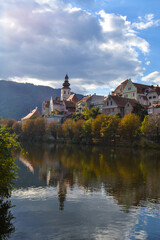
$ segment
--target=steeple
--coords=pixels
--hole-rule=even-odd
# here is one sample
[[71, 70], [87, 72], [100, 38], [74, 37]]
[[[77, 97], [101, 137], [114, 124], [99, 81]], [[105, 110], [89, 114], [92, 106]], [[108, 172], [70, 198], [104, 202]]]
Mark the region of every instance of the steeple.
[[66, 74], [65, 79], [63, 85], [61, 89], [61, 100], [67, 100], [70, 96], [70, 84], [68, 80], [69, 79], [68, 74]]
[[70, 89], [69, 85], [70, 87], [70, 83], [68, 81], [69, 78], [67, 74], [66, 74], [64, 83], [63, 84], [63, 88], [69, 88]]

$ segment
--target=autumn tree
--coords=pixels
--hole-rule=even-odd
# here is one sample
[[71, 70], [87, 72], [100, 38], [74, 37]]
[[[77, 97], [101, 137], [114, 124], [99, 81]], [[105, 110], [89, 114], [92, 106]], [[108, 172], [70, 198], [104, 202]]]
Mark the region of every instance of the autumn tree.
[[10, 118], [7, 118], [3, 120], [2, 124], [6, 126], [8, 129], [9, 127], [11, 134], [13, 132], [12, 129], [13, 124], [16, 122], [15, 120]]
[[76, 121], [74, 125], [73, 130], [74, 137], [75, 139], [80, 141], [82, 137], [82, 132], [83, 126], [85, 121], [81, 119], [77, 121]]
[[22, 125], [22, 130], [23, 138], [28, 139], [33, 139], [35, 135], [34, 120], [32, 119], [28, 119], [30, 120], [26, 120]]
[[45, 118], [38, 118], [34, 120], [34, 136], [37, 137], [43, 137], [45, 134], [46, 123]]
[[52, 136], [53, 136], [56, 141], [57, 137], [57, 129], [59, 125], [57, 121], [51, 121], [53, 122], [48, 122], [46, 128], [46, 132]]
[[119, 116], [115, 115], [111, 116], [113, 115], [107, 115], [109, 116], [105, 116], [103, 123], [102, 123], [100, 131], [101, 137], [105, 140], [115, 139], [116, 133], [117, 135], [118, 128], [120, 121], [120, 120]]
[[62, 131], [65, 138], [70, 138], [71, 140], [74, 136], [74, 129], [73, 131], [75, 123], [72, 119], [67, 119], [62, 125]]
[[119, 124], [119, 132], [121, 136], [125, 138], [130, 140], [131, 142], [132, 143], [134, 139], [138, 134], [140, 127], [140, 119], [136, 114], [132, 113], [129, 114], [124, 116], [121, 120]]
[[89, 108], [84, 108], [84, 114], [83, 112], [84, 116], [84, 120], [85, 118], [87, 120], [91, 118], [94, 119], [98, 116], [97, 115], [101, 114], [99, 107], [94, 107], [96, 108], [87, 109]]
[[82, 136], [83, 140], [87, 143], [92, 142], [92, 138], [91, 129], [92, 119], [88, 119], [90, 120], [85, 121], [82, 127]]
[[95, 143], [100, 141], [102, 136], [101, 135], [100, 130], [101, 132], [101, 127], [104, 121], [105, 117], [105, 115], [101, 114], [99, 115], [92, 121], [91, 126], [91, 132], [93, 140], [94, 143], [95, 141]]
[[12, 126], [12, 128], [13, 132], [17, 134], [18, 135], [20, 135], [22, 132], [21, 123], [17, 122], [14, 122]]

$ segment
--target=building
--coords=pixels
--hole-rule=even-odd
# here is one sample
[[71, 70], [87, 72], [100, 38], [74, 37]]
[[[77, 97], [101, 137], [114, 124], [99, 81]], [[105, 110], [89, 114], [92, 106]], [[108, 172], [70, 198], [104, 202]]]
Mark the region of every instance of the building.
[[87, 100], [92, 96], [86, 96], [82, 98], [76, 103], [76, 112], [84, 113], [83, 112], [85, 107], [86, 109], [87, 107]]
[[35, 109], [30, 111], [30, 113], [26, 116], [22, 118], [21, 117], [21, 121], [22, 123], [27, 120], [37, 118], [41, 116], [41, 115], [37, 107]]
[[52, 99], [52, 96], [50, 100], [49, 112], [52, 113], [56, 110], [58, 110], [60, 112], [66, 112], [66, 106], [65, 101], [61, 100], [60, 100], [57, 96], [55, 100]]
[[64, 101], [62, 100], [67, 100], [70, 96], [70, 92], [71, 88], [70, 90], [70, 84], [68, 80], [69, 78], [67, 74], [66, 73], [65, 79], [63, 85], [63, 87], [61, 89], [61, 100]]
[[159, 115], [160, 113], [160, 104], [154, 104], [148, 107], [148, 115]]
[[53, 115], [56, 110], [62, 115], [68, 115], [74, 112], [75, 112], [76, 106], [77, 101], [78, 103], [78, 98], [76, 94], [70, 94], [70, 89], [71, 91], [69, 80], [68, 80], [69, 78], [67, 74], [66, 74], [64, 82], [61, 89], [61, 101], [57, 96], [56, 99], [50, 98], [50, 101], [44, 101], [42, 104], [42, 115], [45, 115], [46, 117], [50, 117], [50, 115]]
[[105, 97], [101, 95], [97, 95], [95, 94], [91, 96], [89, 96], [91, 97], [87, 99], [87, 108], [89, 109], [97, 107], [99, 107], [99, 108], [102, 113], [102, 109], [104, 102]]
[[42, 104], [42, 115], [48, 115], [50, 111], [50, 101], [44, 101]]
[[119, 95], [109, 95], [106, 99], [105, 97], [104, 103], [102, 109], [102, 113], [106, 115], [120, 115], [122, 117], [126, 114], [128, 114], [132, 112], [136, 103], [139, 103], [134, 99], [130, 99], [118, 96]]

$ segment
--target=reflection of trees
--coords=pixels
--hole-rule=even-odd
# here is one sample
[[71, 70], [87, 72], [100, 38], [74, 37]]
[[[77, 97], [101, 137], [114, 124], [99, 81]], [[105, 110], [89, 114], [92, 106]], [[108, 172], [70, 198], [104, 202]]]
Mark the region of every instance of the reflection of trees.
[[[63, 205], [67, 192], [68, 187], [72, 189], [75, 183], [85, 188], [86, 190], [93, 191], [101, 190], [103, 183], [103, 187], [107, 194], [111, 195], [117, 200], [119, 204], [124, 205], [128, 207], [134, 205], [136, 206], [140, 204], [142, 199], [157, 202], [160, 198], [159, 180], [160, 168], [160, 152], [152, 151], [147, 152], [142, 150], [120, 149], [105, 149], [98, 147], [74, 146], [58, 145], [51, 147], [40, 147], [35, 149], [32, 147], [28, 155], [28, 160], [33, 164], [40, 166], [40, 177], [51, 185], [57, 186], [57, 189], [60, 202], [60, 209], [63, 210]], [[37, 149], [39, 149], [39, 153], [37, 153]], [[35, 156], [34, 151], [36, 151]]]
[[11, 206], [11, 201], [6, 201], [0, 200], [0, 238], [1, 240], [9, 238], [11, 234], [15, 231], [15, 227], [13, 226], [12, 221], [14, 218], [10, 210]]

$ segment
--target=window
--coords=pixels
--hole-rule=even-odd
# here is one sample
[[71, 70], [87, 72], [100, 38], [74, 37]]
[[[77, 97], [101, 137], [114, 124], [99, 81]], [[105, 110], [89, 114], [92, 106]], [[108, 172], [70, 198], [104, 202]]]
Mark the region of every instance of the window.
[[127, 105], [129, 108], [129, 103]]
[[154, 100], [156, 97], [157, 96], [153, 96]]
[[152, 99], [151, 95], [149, 98], [150, 99]]
[[108, 103], [107, 101], [107, 105], [108, 107]]
[[132, 93], [133, 98], [135, 95], [135, 93]]
[[114, 112], [114, 108], [113, 107], [112, 112]]
[[111, 100], [111, 104], [112, 106], [112, 102]]
[[109, 114], [110, 113], [110, 109], [108, 109]]
[[131, 87], [128, 87], [128, 90], [131, 90]]
[[66, 94], [66, 91], [64, 89], [64, 94]]
[[128, 94], [124, 94], [124, 97], [127, 98], [128, 98]]

